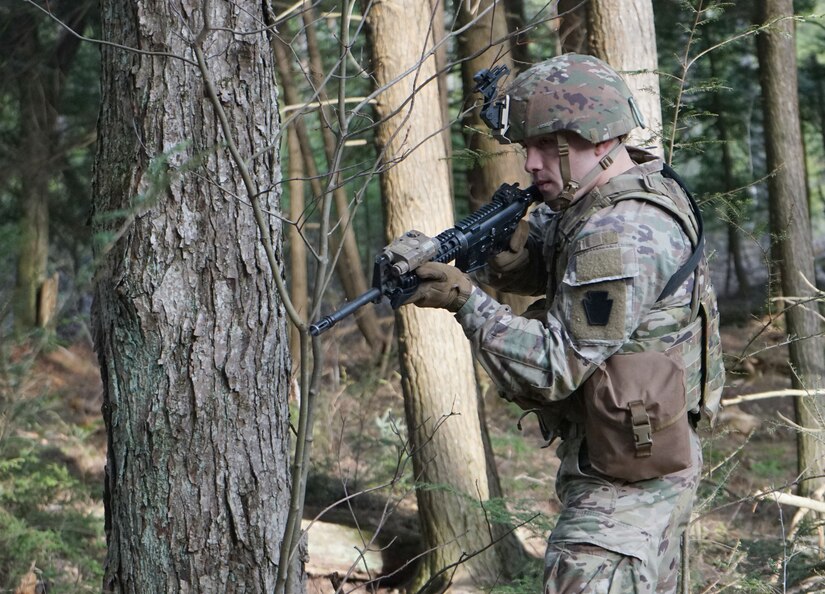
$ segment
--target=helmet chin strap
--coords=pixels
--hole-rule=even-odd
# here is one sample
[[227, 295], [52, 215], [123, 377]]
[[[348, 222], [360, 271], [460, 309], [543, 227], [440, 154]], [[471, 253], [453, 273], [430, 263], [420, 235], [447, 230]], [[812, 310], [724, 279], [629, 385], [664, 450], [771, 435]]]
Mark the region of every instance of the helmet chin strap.
[[569, 154], [570, 150], [568, 140], [564, 133], [558, 133], [557, 137], [558, 149], [560, 157], [560, 169], [563, 185], [562, 191], [555, 199], [551, 200], [551, 206], [556, 210], [563, 210], [569, 207], [576, 198], [576, 194], [582, 187], [586, 187], [598, 177], [601, 173], [612, 165], [614, 158], [623, 145], [622, 139], [618, 138], [616, 143], [580, 181], [573, 179], [571, 171]]

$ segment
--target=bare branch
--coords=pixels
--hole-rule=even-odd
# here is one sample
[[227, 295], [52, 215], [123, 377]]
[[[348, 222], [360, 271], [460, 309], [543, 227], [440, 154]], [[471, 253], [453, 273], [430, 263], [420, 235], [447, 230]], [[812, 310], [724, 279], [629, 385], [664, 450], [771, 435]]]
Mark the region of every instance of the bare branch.
[[166, 57], [176, 59], [197, 67], [198, 63], [189, 58], [179, 55], [166, 52], [159, 52], [144, 50], [126, 46], [112, 42], [87, 37], [74, 30], [55, 15], [49, 10], [39, 5], [33, 0], [22, 0], [45, 14], [51, 19], [58, 23], [61, 27], [69, 33], [82, 41], [88, 42], [93, 44], [112, 47], [136, 54], [161, 57]]

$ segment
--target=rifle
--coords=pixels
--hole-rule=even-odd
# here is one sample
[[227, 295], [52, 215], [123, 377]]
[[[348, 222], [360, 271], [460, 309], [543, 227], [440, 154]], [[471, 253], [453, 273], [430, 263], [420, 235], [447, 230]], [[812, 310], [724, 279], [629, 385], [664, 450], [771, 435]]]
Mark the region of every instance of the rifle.
[[373, 288], [310, 326], [310, 335], [318, 336], [369, 302], [379, 303], [384, 296], [395, 310], [412, 297], [421, 282], [414, 270], [423, 263], [431, 261], [446, 263], [455, 260], [455, 266], [467, 273], [474, 271], [485, 266], [488, 258], [508, 248], [510, 239], [520, 220], [526, 213], [530, 205], [541, 200], [541, 195], [535, 185], [523, 190], [517, 185], [504, 183], [497, 189], [490, 202], [449, 229], [432, 238], [418, 231], [409, 231], [385, 247], [375, 260], [372, 280]]

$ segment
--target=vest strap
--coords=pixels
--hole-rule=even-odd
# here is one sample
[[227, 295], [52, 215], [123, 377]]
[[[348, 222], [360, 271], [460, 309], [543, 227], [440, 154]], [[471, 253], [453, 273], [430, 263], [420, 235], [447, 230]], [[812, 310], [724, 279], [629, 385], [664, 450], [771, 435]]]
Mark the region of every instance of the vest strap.
[[677, 183], [685, 193], [688, 199], [694, 214], [697, 225], [697, 243], [691, 256], [688, 260], [670, 279], [664, 288], [657, 301], [661, 301], [676, 291], [695, 270], [699, 264], [703, 255], [705, 242], [702, 216], [698, 205], [694, 197], [681, 178], [668, 163], [663, 163], [663, 174]]

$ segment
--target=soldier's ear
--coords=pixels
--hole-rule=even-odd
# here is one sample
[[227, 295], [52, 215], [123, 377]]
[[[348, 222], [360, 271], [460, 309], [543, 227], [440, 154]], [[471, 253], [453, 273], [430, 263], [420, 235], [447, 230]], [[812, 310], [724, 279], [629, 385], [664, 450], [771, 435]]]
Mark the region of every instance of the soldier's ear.
[[595, 144], [594, 143], [593, 148], [595, 156], [600, 158], [610, 151], [613, 147], [617, 140], [618, 139], [609, 139]]

